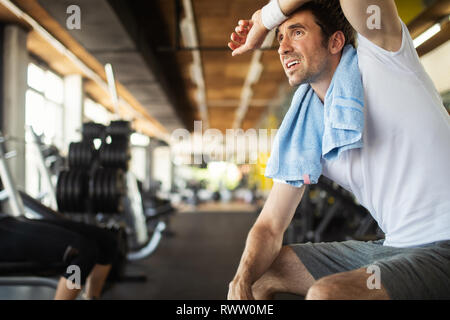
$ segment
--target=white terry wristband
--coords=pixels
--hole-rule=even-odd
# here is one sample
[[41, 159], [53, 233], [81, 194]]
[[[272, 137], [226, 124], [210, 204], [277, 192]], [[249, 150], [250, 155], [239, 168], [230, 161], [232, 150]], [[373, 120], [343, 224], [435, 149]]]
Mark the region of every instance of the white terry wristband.
[[263, 25], [269, 30], [271, 30], [279, 25], [287, 19], [288, 17], [284, 15], [280, 8], [278, 1], [279, 0], [271, 0], [270, 2], [261, 9], [261, 17]]

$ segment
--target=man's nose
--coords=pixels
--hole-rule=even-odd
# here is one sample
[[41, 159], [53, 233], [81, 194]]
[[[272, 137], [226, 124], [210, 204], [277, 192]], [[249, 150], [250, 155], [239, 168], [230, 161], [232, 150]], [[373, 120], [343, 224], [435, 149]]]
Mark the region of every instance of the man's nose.
[[279, 47], [278, 51], [279, 55], [283, 55], [288, 53], [291, 52], [292, 48], [289, 39], [286, 37], [282, 39], [279, 45]]

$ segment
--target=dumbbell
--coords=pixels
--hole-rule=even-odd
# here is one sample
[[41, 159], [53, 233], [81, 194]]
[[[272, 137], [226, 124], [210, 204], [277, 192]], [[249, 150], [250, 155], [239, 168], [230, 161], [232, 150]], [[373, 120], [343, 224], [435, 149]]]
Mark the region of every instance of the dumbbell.
[[117, 140], [129, 140], [129, 138], [132, 132], [131, 123], [128, 121], [118, 120], [120, 121], [111, 121], [110, 125], [106, 128], [106, 132], [112, 139], [112, 141]]
[[94, 145], [92, 141], [82, 141], [84, 142], [70, 143], [69, 148], [69, 152], [68, 156], [69, 166], [72, 169], [82, 168], [86, 169], [90, 167], [96, 155], [96, 151]]
[[97, 123], [91, 122], [87, 122], [83, 124], [82, 130], [83, 140], [87, 140], [102, 139], [104, 138], [106, 132], [106, 128], [104, 125]]
[[60, 212], [85, 212], [85, 204], [87, 185], [87, 177], [86, 173], [80, 170], [65, 170], [60, 172], [58, 177], [56, 191], [58, 208]]
[[89, 182], [89, 196], [94, 212], [111, 213], [118, 213], [122, 212], [121, 203], [122, 198], [125, 194], [126, 190], [125, 183], [125, 177], [123, 171], [120, 169], [112, 169], [98, 168], [92, 175]]
[[126, 171], [128, 168], [128, 163], [131, 158], [131, 152], [128, 141], [118, 141], [120, 142], [115, 141], [110, 144], [104, 144], [101, 148], [99, 152], [99, 157], [101, 165], [106, 168], [120, 168]]

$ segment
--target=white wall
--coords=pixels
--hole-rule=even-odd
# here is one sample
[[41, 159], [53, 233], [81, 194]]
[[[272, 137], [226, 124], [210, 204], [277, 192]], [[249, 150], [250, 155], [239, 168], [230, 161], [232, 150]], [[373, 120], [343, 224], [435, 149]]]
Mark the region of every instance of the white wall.
[[172, 178], [172, 168], [171, 151], [169, 147], [158, 147], [154, 149], [152, 160], [153, 158], [152, 169], [153, 174], [152, 176], [153, 180], [158, 180], [162, 183], [161, 190], [164, 191], [170, 191]]
[[425, 55], [421, 57], [421, 61], [425, 69], [430, 76], [434, 83], [437, 89], [441, 94], [449, 90], [450, 90], [450, 40], [445, 43], [439, 47]]

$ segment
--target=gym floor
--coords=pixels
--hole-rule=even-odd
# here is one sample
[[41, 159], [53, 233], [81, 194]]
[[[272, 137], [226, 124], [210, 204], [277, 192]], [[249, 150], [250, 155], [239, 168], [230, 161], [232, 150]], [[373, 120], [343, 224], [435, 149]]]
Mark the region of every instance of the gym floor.
[[[257, 216], [254, 212], [201, 211], [178, 213], [171, 218], [169, 229], [173, 235], [164, 235], [159, 246], [153, 254], [146, 259], [127, 263], [125, 275], [130, 276], [145, 276], [148, 280], [144, 282], [127, 281], [115, 283], [105, 290], [102, 300], [223, 300], [227, 299], [228, 284], [235, 274], [245, 243], [247, 235]], [[45, 300], [53, 298], [54, 290], [42, 287], [3, 287], [0, 293], [0, 300]], [[301, 297], [285, 294], [274, 297], [278, 299], [301, 299]]]
[[244, 247], [247, 234], [256, 219], [256, 214], [247, 212], [193, 212], [189, 213], [179, 213], [171, 219], [170, 230], [175, 234], [170, 237], [164, 237], [154, 254], [145, 260], [129, 263], [125, 274], [147, 276], [147, 282], [124, 282], [118, 283], [104, 293], [103, 299], [178, 299], [182, 300], [195, 299], [226, 299], [227, 295], [228, 283], [233, 277], [239, 262]]

